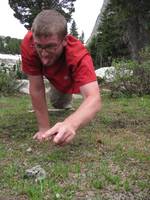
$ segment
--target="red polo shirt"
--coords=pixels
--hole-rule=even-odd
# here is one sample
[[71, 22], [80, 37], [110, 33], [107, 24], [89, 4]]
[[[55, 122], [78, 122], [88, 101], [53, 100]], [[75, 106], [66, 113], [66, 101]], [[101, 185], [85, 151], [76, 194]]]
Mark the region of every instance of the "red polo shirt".
[[47, 67], [43, 66], [37, 53], [34, 44], [32, 33], [30, 30], [26, 35], [22, 42], [21, 46], [22, 66], [22, 70], [25, 74], [30, 75], [42, 75], [46, 77], [57, 89], [64, 93], [80, 93], [80, 88], [81, 86], [96, 80], [96, 77], [93, 65], [92, 59], [87, 50], [81, 42], [71, 35], [67, 35], [67, 44], [64, 50], [64, 53], [56, 63], [49, 67]]

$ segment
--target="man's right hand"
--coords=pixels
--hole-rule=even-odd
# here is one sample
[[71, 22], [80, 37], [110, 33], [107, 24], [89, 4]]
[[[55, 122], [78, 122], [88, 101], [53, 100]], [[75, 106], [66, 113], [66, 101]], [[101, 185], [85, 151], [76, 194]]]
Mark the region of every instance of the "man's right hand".
[[33, 139], [39, 140], [41, 142], [43, 138], [43, 134], [44, 136], [45, 132], [49, 130], [49, 128], [44, 128], [46, 129], [42, 129], [37, 132], [33, 137]]

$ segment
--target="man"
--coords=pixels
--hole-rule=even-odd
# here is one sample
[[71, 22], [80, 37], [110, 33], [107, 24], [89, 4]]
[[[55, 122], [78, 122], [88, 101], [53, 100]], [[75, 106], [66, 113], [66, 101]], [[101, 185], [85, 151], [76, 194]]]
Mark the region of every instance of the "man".
[[[67, 144], [73, 139], [76, 134], [77, 129], [89, 122], [100, 109], [101, 105], [100, 100], [99, 88], [97, 83], [92, 60], [88, 52], [82, 43], [71, 35], [67, 35], [67, 23], [65, 19], [61, 14], [54, 10], [44, 10], [38, 14], [34, 20], [31, 31], [29, 31], [22, 42], [21, 48], [22, 62], [22, 71], [27, 74], [30, 84], [29, 89], [33, 106], [38, 122], [38, 131], [34, 136], [34, 138], [40, 141], [47, 140], [53, 140], [54, 143], [61, 145]], [[52, 104], [55, 108], [67, 108], [71, 107], [72, 93], [81, 93], [84, 99], [78, 109], [69, 116], [62, 122], [58, 122], [52, 128], [50, 125], [48, 115], [48, 110], [46, 101], [43, 77], [46, 77], [49, 81], [51, 86], [50, 97]]]

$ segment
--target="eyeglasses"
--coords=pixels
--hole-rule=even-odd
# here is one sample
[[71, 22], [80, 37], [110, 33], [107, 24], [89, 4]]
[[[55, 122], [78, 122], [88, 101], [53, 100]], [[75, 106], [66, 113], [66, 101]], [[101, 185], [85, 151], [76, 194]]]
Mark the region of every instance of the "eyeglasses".
[[35, 44], [35, 48], [39, 51], [45, 50], [47, 53], [54, 52], [59, 48], [63, 41], [62, 39], [60, 43], [56, 45], [57, 44], [51, 44], [43, 45], [36, 43]]

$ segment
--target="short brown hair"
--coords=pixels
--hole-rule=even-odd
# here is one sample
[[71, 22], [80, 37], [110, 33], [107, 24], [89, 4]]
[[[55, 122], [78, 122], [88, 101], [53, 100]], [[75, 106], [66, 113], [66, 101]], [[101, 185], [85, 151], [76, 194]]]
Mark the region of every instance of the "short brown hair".
[[65, 37], [67, 33], [67, 22], [65, 18], [65, 17], [55, 10], [44, 10], [40, 12], [35, 18], [32, 25], [32, 29], [31, 29], [34, 35], [38, 37], [43, 36], [47, 37], [47, 36], [56, 34], [60, 36], [61, 37]]

